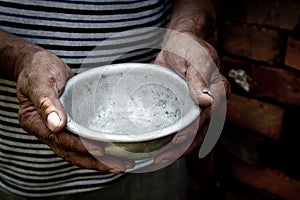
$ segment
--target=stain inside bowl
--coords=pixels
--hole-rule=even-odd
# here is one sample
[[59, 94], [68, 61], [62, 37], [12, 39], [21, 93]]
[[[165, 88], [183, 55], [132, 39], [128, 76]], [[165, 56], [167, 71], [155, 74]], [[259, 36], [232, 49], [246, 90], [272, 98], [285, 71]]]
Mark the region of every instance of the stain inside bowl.
[[[95, 102], [95, 117], [87, 118], [88, 127], [96, 131], [110, 133], [132, 135], [132, 137], [140, 137], [139, 133], [150, 132], [153, 134], [158, 134], [164, 128], [173, 124], [181, 118], [181, 109], [180, 103], [175, 94], [168, 88], [162, 85], [155, 83], [147, 84], [138, 87], [128, 95], [116, 94], [112, 97], [106, 96], [107, 100], [103, 100], [103, 95], [99, 100]], [[96, 93], [103, 94], [103, 88], [104, 83], [103, 82], [107, 81], [103, 79], [98, 85], [101, 86]], [[122, 102], [122, 107], [118, 104], [121, 98]], [[114, 98], [118, 98], [116, 102]]]
[[67, 82], [65, 90], [61, 97], [61, 101], [66, 109], [68, 116], [67, 128], [80, 136], [99, 141], [110, 142], [144, 142], [164, 137], [174, 133], [190, 124], [200, 113], [199, 106], [194, 103], [190, 97], [187, 82], [170, 69], [152, 64], [129, 63], [127, 64], [117, 64], [104, 67], [95, 68], [79, 74]]

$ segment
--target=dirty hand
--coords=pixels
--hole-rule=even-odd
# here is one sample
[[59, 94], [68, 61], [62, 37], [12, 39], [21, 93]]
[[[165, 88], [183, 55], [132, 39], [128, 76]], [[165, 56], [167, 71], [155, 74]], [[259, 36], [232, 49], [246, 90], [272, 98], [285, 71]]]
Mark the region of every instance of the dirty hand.
[[106, 155], [102, 147], [86, 140], [82, 140], [77, 136], [64, 129], [66, 122], [66, 113], [59, 100], [59, 96], [63, 91], [66, 81], [71, 78], [73, 74], [67, 65], [55, 55], [45, 50], [38, 50], [29, 58], [25, 58], [17, 63], [23, 66], [19, 74], [17, 82], [17, 95], [20, 103], [19, 114], [19, 119], [21, 127], [26, 131], [32, 133], [42, 142], [48, 145], [56, 154], [72, 164], [82, 167], [96, 170], [104, 172], [119, 173], [126, 170], [126, 165], [124, 160], [114, 158], [111, 156]]
[[201, 107], [201, 115], [194, 122], [184, 129], [176, 133], [172, 141], [165, 150], [162, 150], [155, 158], [155, 163], [170, 163], [174, 161], [178, 158], [191, 152], [195, 149], [200, 147], [206, 135], [210, 122], [212, 112], [216, 112], [219, 106], [224, 104], [230, 89], [228, 82], [225, 77], [220, 74], [218, 69], [219, 63], [217, 52], [213, 47], [202, 39], [190, 33], [184, 33], [168, 30], [165, 37], [162, 50], [161, 51], [156, 58], [155, 63], [168, 67], [174, 70], [186, 80], [188, 84], [191, 98]]

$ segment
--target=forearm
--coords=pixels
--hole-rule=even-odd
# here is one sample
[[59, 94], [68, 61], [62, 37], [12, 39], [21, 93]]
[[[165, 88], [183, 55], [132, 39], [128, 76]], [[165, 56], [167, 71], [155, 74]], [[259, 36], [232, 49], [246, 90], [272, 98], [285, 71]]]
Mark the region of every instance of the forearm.
[[43, 50], [42, 48], [32, 43], [21, 38], [6, 32], [2, 30], [0, 30], [0, 76], [11, 80], [17, 80], [19, 74], [23, 68], [25, 62], [31, 62], [31, 59], [34, 54], [39, 51]]
[[212, 0], [176, 0], [174, 6], [171, 20], [168, 28], [181, 32], [185, 32], [190, 33], [202, 38], [206, 38], [207, 34], [214, 28], [216, 20], [217, 10], [217, 5], [221, 2], [218, 0], [213, 3]]

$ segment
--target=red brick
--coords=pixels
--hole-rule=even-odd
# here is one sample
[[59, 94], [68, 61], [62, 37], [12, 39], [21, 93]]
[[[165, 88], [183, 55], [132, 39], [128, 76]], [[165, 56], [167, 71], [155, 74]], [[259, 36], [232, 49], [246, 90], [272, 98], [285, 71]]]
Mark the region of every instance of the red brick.
[[245, 128], [249, 130], [255, 131], [274, 139], [279, 139], [281, 136], [284, 114], [284, 109], [269, 103], [241, 96], [236, 94], [232, 94], [228, 100], [227, 115], [227, 119], [231, 122]]
[[229, 77], [228, 74], [230, 70], [235, 70], [239, 69], [245, 71], [248, 77], [249, 91], [244, 91], [248, 94], [258, 97], [265, 97], [282, 104], [285, 104], [300, 107], [300, 72], [298, 73], [294, 72], [284, 69], [272, 67], [268, 67], [263, 65], [255, 65], [250, 63], [244, 62], [226, 57], [223, 57], [221, 61], [223, 68], [223, 73], [227, 76], [229, 81], [234, 85], [236, 84], [233, 78]]
[[250, 165], [248, 165], [240, 161], [236, 160], [232, 162], [232, 173], [234, 178], [239, 181], [254, 188], [271, 193], [278, 196], [283, 199], [288, 200], [295, 200], [300, 199], [300, 180], [291, 178], [279, 170], [274, 169], [270, 168], [256, 168]]
[[272, 64], [278, 63], [282, 60], [280, 52], [283, 48], [282, 45], [283, 43], [279, 33], [276, 31], [255, 26], [243, 25], [232, 23], [226, 23], [224, 27], [222, 36], [223, 40], [223, 44], [222, 45], [225, 51], [225, 52], [236, 55], [259, 61], [263, 61]]
[[300, 40], [297, 40], [289, 36], [287, 46], [286, 48], [285, 61], [284, 60], [285, 65], [289, 66], [298, 70], [300, 70]]
[[227, 13], [228, 19], [247, 23], [254, 24], [276, 28], [291, 30], [297, 24], [299, 16], [300, 4], [300, 0], [275, 0], [277, 1], [264, 0], [255, 1], [243, 0], [237, 1], [233, 0], [226, 1]]

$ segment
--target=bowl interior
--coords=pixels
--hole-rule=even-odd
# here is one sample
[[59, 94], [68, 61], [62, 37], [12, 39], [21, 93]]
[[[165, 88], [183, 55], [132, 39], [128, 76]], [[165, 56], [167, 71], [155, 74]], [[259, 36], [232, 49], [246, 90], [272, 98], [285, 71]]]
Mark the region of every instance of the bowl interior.
[[71, 131], [81, 136], [94, 140], [114, 142], [136, 142], [152, 140], [163, 137], [176, 132], [185, 127], [198, 117], [200, 113], [200, 109], [198, 105], [194, 103], [190, 97], [186, 81], [173, 71], [167, 68], [153, 64], [130, 63], [124, 64], [115, 64], [91, 69], [83, 72], [74, 77], [67, 82], [65, 89], [60, 99], [67, 112], [68, 118], [66, 127]]

